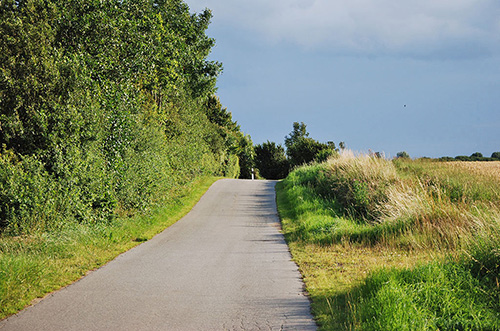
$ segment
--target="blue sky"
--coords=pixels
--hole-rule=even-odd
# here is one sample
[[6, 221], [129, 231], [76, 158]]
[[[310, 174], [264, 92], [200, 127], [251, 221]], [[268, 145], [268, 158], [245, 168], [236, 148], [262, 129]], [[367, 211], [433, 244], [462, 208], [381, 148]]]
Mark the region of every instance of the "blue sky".
[[465, 155], [480, 152], [487, 156], [500, 149], [500, 2], [496, 0], [259, 0], [251, 1], [229, 0], [185, 0], [194, 13], [209, 7], [214, 15], [208, 33], [217, 43], [210, 58], [222, 62], [225, 70], [218, 80], [218, 94], [222, 103], [256, 144], [268, 140], [282, 143], [295, 121], [306, 123], [310, 136], [321, 141], [345, 142], [348, 148], [358, 152], [375, 151], [384, 152], [388, 158], [400, 151], [406, 151], [413, 157], [427, 156], [431, 157]]

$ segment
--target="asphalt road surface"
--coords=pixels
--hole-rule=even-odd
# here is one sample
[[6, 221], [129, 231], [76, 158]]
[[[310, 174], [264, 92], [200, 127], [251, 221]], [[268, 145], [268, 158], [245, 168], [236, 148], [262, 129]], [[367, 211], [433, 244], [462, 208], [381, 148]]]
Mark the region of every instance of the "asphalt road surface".
[[308, 298], [304, 295], [303, 286], [298, 270], [279, 231], [279, 221], [276, 210], [274, 188], [275, 182], [225, 179], [215, 183], [187, 216], [151, 240], [119, 256], [113, 261], [74, 284], [54, 293], [40, 302], [5, 320], [0, 323], [0, 331], [17, 330], [212, 330], [317, 330], [311, 315]]

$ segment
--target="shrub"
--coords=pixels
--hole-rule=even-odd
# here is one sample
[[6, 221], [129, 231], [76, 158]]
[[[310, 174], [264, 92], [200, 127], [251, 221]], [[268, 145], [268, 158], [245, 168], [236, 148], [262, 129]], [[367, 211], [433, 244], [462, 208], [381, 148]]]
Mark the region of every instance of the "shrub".
[[35, 0], [27, 2], [9, 0], [0, 2], [0, 143], [2, 147], [0, 166], [0, 229], [18, 233], [57, 228], [59, 222], [107, 222], [117, 214], [143, 212], [162, 202], [177, 188], [199, 176], [216, 174], [234, 177], [239, 175], [239, 155], [244, 159], [246, 168], [251, 162], [251, 140], [243, 138], [239, 127], [215, 96], [215, 81], [222, 64], [206, 59], [215, 42], [205, 34], [211, 17], [209, 9], [197, 14], [190, 14], [188, 6], [181, 0], [154, 3], [142, 0], [87, 2], [83, 1]]
[[408, 159], [410, 158], [409, 154], [405, 151], [401, 151], [403, 152], [398, 152], [396, 158], [403, 158]]
[[289, 164], [286, 158], [284, 148], [280, 145], [276, 145], [276, 143], [267, 141], [267, 142], [255, 146], [255, 162], [256, 166], [259, 170], [260, 175], [267, 179], [279, 179], [284, 178], [288, 175], [289, 169]]

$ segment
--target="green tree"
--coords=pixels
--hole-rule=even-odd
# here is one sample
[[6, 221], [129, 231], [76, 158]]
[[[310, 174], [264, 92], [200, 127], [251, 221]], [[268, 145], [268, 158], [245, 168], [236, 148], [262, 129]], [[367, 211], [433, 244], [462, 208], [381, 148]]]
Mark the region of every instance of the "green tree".
[[333, 142], [323, 143], [317, 141], [309, 137], [309, 134], [306, 129], [306, 125], [303, 123], [294, 122], [292, 132], [287, 136], [285, 138], [286, 153], [288, 157], [289, 162], [292, 167], [297, 166], [315, 161], [324, 161], [329, 157], [337, 154], [337, 151]]
[[306, 125], [304, 122], [298, 123], [300, 122], [294, 122], [293, 124], [293, 128], [289, 135], [285, 137], [285, 145], [287, 149], [298, 143], [301, 140], [308, 137], [310, 135], [309, 134], [306, 129]]
[[15, 232], [29, 231], [29, 227], [43, 229], [64, 221], [95, 222], [108, 219], [119, 213], [129, 213], [146, 209], [166, 198], [177, 187], [200, 175], [224, 174], [237, 177], [241, 164], [251, 165], [252, 149], [250, 137], [244, 136], [237, 124], [214, 97], [216, 79], [222, 68], [220, 63], [208, 60], [208, 55], [216, 42], [205, 34], [212, 13], [208, 10], [193, 15], [183, 0], [20, 0], [0, 0], [0, 155], [0, 225]]
[[477, 158], [482, 158], [483, 156], [483, 154], [479, 152], [477, 152], [473, 153], [470, 157], [472, 158], [476, 157]]
[[251, 169], [253, 166], [254, 153], [252, 140], [249, 136], [242, 133], [239, 126], [236, 121], [233, 121], [231, 112], [222, 106], [218, 97], [212, 95], [207, 98], [204, 105], [205, 113], [208, 119], [216, 129], [219, 137], [212, 137], [213, 141], [210, 145], [213, 147], [220, 146], [214, 152], [220, 154], [227, 164], [231, 160], [234, 155], [238, 160], [240, 178], [251, 178]]
[[255, 146], [255, 164], [259, 171], [260, 175], [267, 179], [280, 179], [284, 178], [288, 175], [289, 169], [289, 165], [288, 161], [286, 157], [284, 148], [280, 145], [276, 145], [276, 143], [267, 141], [267, 142]]
[[237, 151], [237, 155], [239, 159], [240, 173], [239, 178], [244, 179], [248, 179], [252, 178], [252, 170], [255, 166], [255, 151], [253, 143], [250, 136], [240, 133], [239, 141]]
[[410, 155], [405, 151], [401, 151], [403, 152], [398, 152], [396, 156], [396, 158], [398, 158], [409, 159], [410, 157]]
[[491, 156], [492, 159], [496, 159], [500, 160], [500, 152], [493, 152]]

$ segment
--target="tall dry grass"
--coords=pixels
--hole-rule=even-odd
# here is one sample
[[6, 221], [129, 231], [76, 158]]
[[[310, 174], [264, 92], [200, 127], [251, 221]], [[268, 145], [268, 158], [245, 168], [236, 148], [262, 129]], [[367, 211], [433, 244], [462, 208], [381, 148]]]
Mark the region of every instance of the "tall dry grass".
[[490, 163], [461, 164], [415, 160], [386, 160], [348, 152], [325, 163], [309, 165], [295, 170], [281, 183], [277, 185], [279, 210], [283, 220], [283, 229], [305, 281], [313, 302], [313, 312], [323, 330], [500, 330], [500, 292], [500, 249], [500, 187], [498, 177], [493, 177]]
[[357, 155], [350, 151], [344, 151], [339, 157], [333, 158], [324, 163], [298, 171], [290, 178], [301, 177], [306, 179], [294, 181], [298, 184], [305, 185], [324, 199], [334, 201], [338, 215], [351, 221], [350, 229], [359, 229], [346, 234], [340, 232], [345, 222], [338, 221], [329, 227], [333, 239], [347, 236], [351, 240], [377, 243], [402, 244], [414, 247], [456, 248], [471, 238], [473, 234], [484, 233], [491, 223], [491, 219], [500, 215], [498, 206], [500, 202], [500, 180], [494, 179], [495, 173], [490, 169], [496, 169], [494, 163], [470, 164], [432, 162], [425, 160], [388, 160], [367, 155]]

